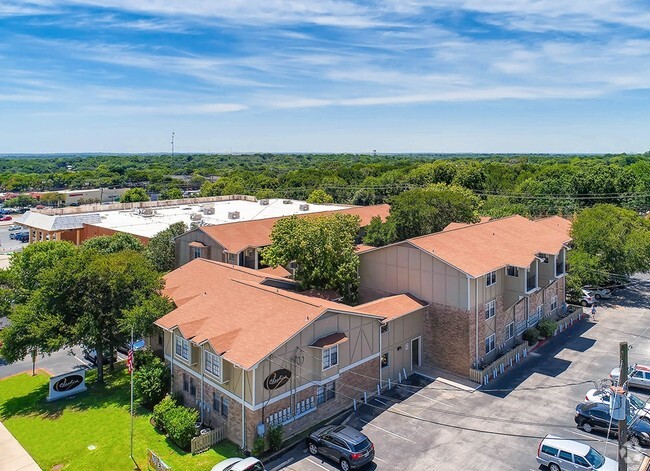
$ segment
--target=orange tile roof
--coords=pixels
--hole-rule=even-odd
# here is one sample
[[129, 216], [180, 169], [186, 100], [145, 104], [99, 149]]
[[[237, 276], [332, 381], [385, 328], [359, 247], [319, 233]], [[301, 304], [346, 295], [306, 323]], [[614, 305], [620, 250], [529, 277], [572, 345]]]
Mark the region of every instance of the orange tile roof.
[[417, 310], [428, 304], [409, 294], [399, 294], [378, 299], [355, 307], [359, 312], [378, 315], [383, 317], [387, 320], [392, 320]]
[[509, 217], [471, 225], [411, 239], [407, 242], [431, 254], [473, 277], [477, 277], [508, 265], [526, 268], [534, 261], [536, 253], [557, 254], [570, 239], [566, 232], [547, 227], [548, 223], [534, 222], [521, 216], [516, 215]]
[[[475, 224], [473, 223], [467, 223], [453, 222], [449, 224], [442, 230], [445, 231], [456, 229], [470, 225]], [[491, 220], [491, 217], [483, 216], [481, 216], [478, 223], [482, 223], [487, 222]]]
[[572, 223], [571, 221], [566, 219], [559, 216], [553, 216], [545, 218], [534, 221], [536, 225], [544, 227], [544, 228], [556, 230], [569, 236], [571, 231]]
[[366, 252], [372, 250], [376, 249], [377, 247], [372, 246], [364, 244], [357, 244], [355, 247], [355, 252], [358, 254]]
[[[198, 228], [216, 241], [226, 250], [232, 253], [237, 253], [249, 247], [263, 247], [271, 244], [271, 230], [280, 217], [255, 220], [202, 227]], [[386, 204], [369, 206], [361, 206], [332, 211], [313, 213], [298, 215], [298, 217], [323, 216], [334, 214], [351, 214], [358, 215], [361, 219], [361, 226], [367, 226], [372, 218], [379, 215], [384, 222], [389, 213], [390, 206]]]
[[283, 279], [250, 269], [203, 259], [196, 259], [164, 276], [167, 284], [164, 292], [174, 300], [177, 306], [175, 310], [156, 321], [156, 325], [169, 330], [177, 327], [184, 337], [198, 344], [207, 342], [228, 361], [247, 369], [252, 367], [327, 311], [334, 311], [371, 316], [381, 318], [382, 316], [351, 307], [338, 303], [260, 284], [266, 278]]
[[260, 272], [280, 277], [289, 277], [291, 274], [287, 269], [281, 266], [280, 266], [273, 268], [274, 267], [269, 267], [258, 269]]

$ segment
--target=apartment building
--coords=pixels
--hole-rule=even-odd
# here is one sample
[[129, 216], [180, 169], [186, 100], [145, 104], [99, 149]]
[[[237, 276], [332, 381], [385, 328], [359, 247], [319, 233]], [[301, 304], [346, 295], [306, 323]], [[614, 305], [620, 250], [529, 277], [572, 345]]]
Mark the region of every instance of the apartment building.
[[[263, 268], [260, 258], [261, 249], [271, 244], [271, 233], [274, 225], [282, 217], [270, 217], [251, 221], [233, 222], [229, 224], [202, 226], [190, 231], [175, 239], [175, 254], [177, 266], [181, 266], [196, 258], [203, 258], [255, 269]], [[347, 214], [360, 216], [362, 229], [369, 224], [372, 217], [378, 216], [385, 220], [389, 213], [390, 206], [386, 204], [381, 205], [348, 207], [330, 207], [325, 211], [297, 214], [301, 217], [313, 215]]]
[[360, 251], [360, 276], [362, 289], [385, 295], [407, 293], [428, 303], [423, 320], [422, 343], [424, 363], [465, 376], [469, 376], [469, 370], [491, 362], [518, 340], [526, 329], [534, 326], [543, 318], [554, 314], [565, 299], [565, 273], [567, 245], [570, 241], [570, 222], [559, 217], [531, 221], [519, 215], [470, 225], [453, 224], [441, 232], [374, 249]]
[[264, 434], [270, 425], [283, 424], [285, 436], [291, 436], [348, 408], [374, 394], [390, 378], [409, 373], [422, 361], [422, 333], [426, 303], [406, 294], [392, 295], [353, 307], [298, 292], [295, 284], [289, 280], [248, 268], [197, 258], [166, 275], [165, 294], [174, 300], [176, 309], [155, 322], [163, 331], [158, 341], [172, 370], [172, 390], [183, 395], [185, 404], [199, 409], [203, 423], [215, 426], [225, 425], [228, 439], [250, 450], [255, 437]]

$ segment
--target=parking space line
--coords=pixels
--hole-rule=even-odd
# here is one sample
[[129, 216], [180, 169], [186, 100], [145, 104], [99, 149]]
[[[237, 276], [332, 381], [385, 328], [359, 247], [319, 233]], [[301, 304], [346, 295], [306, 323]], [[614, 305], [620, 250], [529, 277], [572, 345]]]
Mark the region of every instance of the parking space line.
[[387, 461], [380, 458], [375, 455], [374, 458], [374, 459], [383, 463], [387, 463]]
[[76, 360], [77, 360], [84, 365], [88, 367], [91, 367], [91, 365], [78, 357], [75, 355], [73, 355]]
[[578, 432], [574, 430], [568, 429], [562, 429], [566, 431], [582, 437], [592, 440], [604, 441], [602, 439], [594, 435], [590, 435], [585, 433]]
[[307, 462], [308, 461], [319, 467], [323, 469], [327, 470], [329, 469], [325, 467], [315, 461], [310, 458], [307, 458]]
[[408, 441], [412, 443], [416, 443], [416, 442], [408, 438], [407, 438], [395, 433], [373, 424], [362, 419], [360, 419], [360, 421], [365, 423], [368, 425], [372, 426], [385, 432], [389, 434], [397, 437], [406, 441]]
[[374, 400], [386, 406], [390, 406], [390, 404], [378, 398], [374, 398]]

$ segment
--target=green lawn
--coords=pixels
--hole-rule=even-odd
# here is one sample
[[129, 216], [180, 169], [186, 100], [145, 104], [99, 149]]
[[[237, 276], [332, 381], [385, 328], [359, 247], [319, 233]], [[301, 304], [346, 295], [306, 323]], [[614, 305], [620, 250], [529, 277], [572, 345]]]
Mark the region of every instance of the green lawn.
[[[52, 403], [46, 401], [49, 378], [44, 372], [33, 377], [27, 373], [19, 375], [0, 381], [0, 419], [36, 461], [42, 469], [47, 471], [58, 465], [57, 469], [74, 470], [133, 470], [133, 463], [129, 456], [130, 443], [129, 376], [121, 369], [106, 376], [106, 386], [95, 385], [95, 371], [87, 372], [88, 391], [72, 398], [65, 398]], [[227, 457], [238, 455], [237, 447], [230, 442], [222, 442], [207, 452], [193, 456], [176, 448], [165, 437], [154, 430], [149, 421], [150, 414], [147, 410], [139, 408], [134, 419], [134, 456], [141, 469], [147, 469], [146, 463], [147, 449], [151, 449], [174, 470], [210, 470], [213, 465]]]

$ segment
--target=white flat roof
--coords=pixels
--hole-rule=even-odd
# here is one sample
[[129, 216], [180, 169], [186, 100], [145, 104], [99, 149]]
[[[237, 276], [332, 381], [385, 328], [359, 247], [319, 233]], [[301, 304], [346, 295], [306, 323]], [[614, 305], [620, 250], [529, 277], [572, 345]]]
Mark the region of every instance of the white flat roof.
[[[191, 214], [201, 214], [201, 221], [206, 225], [214, 225], [253, 220], [335, 210], [346, 208], [351, 206], [333, 205], [309, 204], [309, 209], [305, 211], [300, 210], [300, 205], [305, 202], [293, 200], [291, 204], [284, 204], [282, 199], [270, 199], [268, 205], [262, 205], [258, 202], [242, 200], [230, 200], [199, 204], [193, 204], [152, 208], [154, 215], [146, 217], [137, 210], [117, 210], [100, 212], [101, 222], [93, 222], [92, 225], [149, 238], [177, 222], [184, 222], [189, 228], [192, 222], [198, 222], [191, 219]], [[214, 206], [215, 211], [213, 215], [203, 214], [201, 210], [205, 204]], [[239, 219], [229, 219], [228, 213], [236, 211], [240, 213]]]

